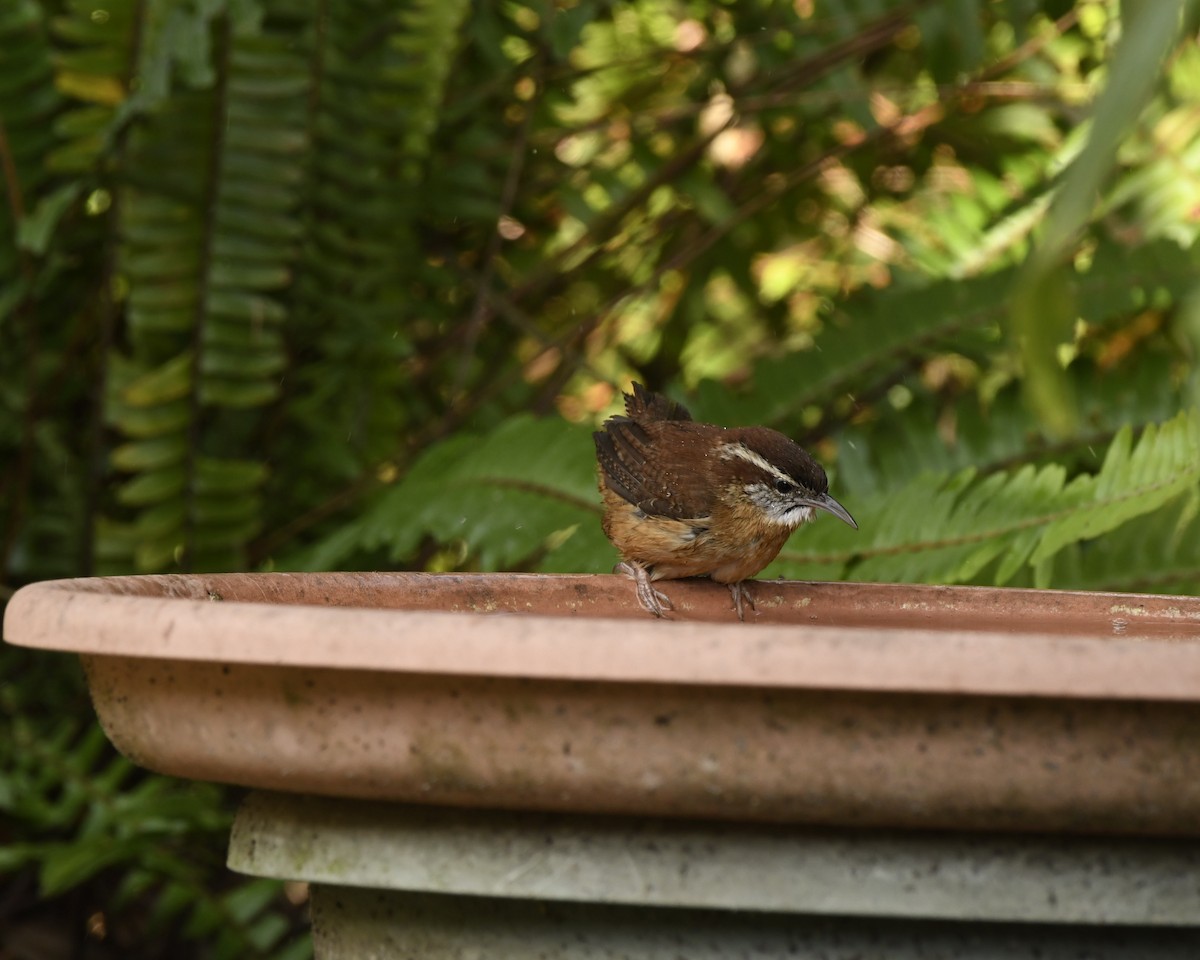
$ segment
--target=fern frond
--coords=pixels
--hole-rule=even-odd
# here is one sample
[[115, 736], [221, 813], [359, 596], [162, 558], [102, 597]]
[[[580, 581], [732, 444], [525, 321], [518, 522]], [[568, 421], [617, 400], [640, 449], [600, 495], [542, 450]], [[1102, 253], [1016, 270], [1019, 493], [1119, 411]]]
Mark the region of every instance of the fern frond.
[[[844, 500], [860, 522], [858, 531], [825, 519], [803, 528], [764, 576], [810, 579], [959, 583], [988, 579], [1002, 585], [1024, 571], [1046, 586], [1052, 573], [1051, 559], [1072, 545], [1101, 538], [1130, 519], [1153, 512], [1200, 482], [1200, 413], [1190, 413], [1145, 430], [1135, 445], [1129, 426], [1118, 431], [1097, 474], [1070, 478], [1062, 465], [1027, 466], [981, 478], [973, 470], [917, 477], [898, 487]], [[472, 565], [491, 570], [532, 563], [540, 570], [605, 571], [614, 555], [600, 530], [594, 485], [593, 453], [588, 432], [569, 424], [520, 416], [508, 421], [486, 438], [458, 437], [433, 447], [404, 480], [380, 496], [370, 511], [292, 563], [303, 568], [330, 568], [355, 555], [382, 553], [395, 563], [413, 557], [422, 543], [459, 544]]]
[[303, 230], [295, 284], [289, 295], [289, 339], [303, 350], [305, 362], [285, 385], [287, 426], [275, 448], [281, 458], [298, 465], [297, 473], [271, 493], [281, 523], [296, 509], [364, 476], [395, 454], [396, 440], [422, 403], [412, 386], [414, 326], [426, 328], [440, 319], [422, 294], [427, 253], [420, 248], [418, 214], [423, 205], [443, 198], [427, 185], [427, 160], [468, 5], [467, 0], [410, 0], [398, 5], [388, 0], [357, 0], [330, 5], [309, 54], [314, 85], [309, 98], [311, 146], [306, 162], [305, 205], [298, 214]]
[[51, 126], [62, 101], [54, 86], [49, 42], [40, 9], [33, 0], [19, 0], [0, 9], [0, 324], [21, 299], [29, 295], [30, 265], [22, 265], [20, 231], [51, 184], [45, 160], [57, 142]]
[[96, 263], [92, 252], [103, 242], [96, 222], [78, 224], [84, 183], [54, 170], [49, 161], [61, 141], [55, 123], [65, 104], [54, 70], [56, 57], [49, 28], [50, 7], [30, 0], [14, 0], [0, 5], [0, 384], [0, 495], [0, 575], [7, 583], [72, 574], [78, 563], [86, 472], [78, 467], [88, 430], [80, 428], [80, 414], [94, 370], [70, 366], [72, 345], [87, 326], [93, 302], [85, 279]]
[[59, 82], [71, 98], [71, 105], [56, 121], [56, 131], [63, 141], [48, 158], [49, 168], [62, 172], [85, 174], [95, 172], [103, 157], [110, 153], [122, 110], [127, 110], [131, 76], [136, 72], [138, 26], [140, 6], [136, 0], [117, 0], [104, 6], [103, 15], [96, 16], [94, 4], [70, 0], [64, 13], [54, 21], [54, 33], [62, 47], [58, 55]]
[[1047, 560], [1068, 544], [1095, 539], [1134, 518], [1157, 509], [1187, 490], [1195, 487], [1200, 477], [1200, 412], [1181, 415], [1161, 427], [1150, 425], [1133, 448], [1132, 430], [1125, 428], [1118, 433], [1110, 446], [1103, 465], [1095, 477], [1075, 482], [1089, 494], [1080, 507], [1057, 519], [1046, 528], [1029, 562], [1035, 566]]
[[0, 712], [12, 720], [0, 745], [0, 811], [27, 841], [0, 850], [0, 874], [36, 866], [41, 895], [48, 900], [73, 892], [98, 901], [113, 920], [136, 916], [139, 929], [154, 937], [174, 928], [190, 941], [211, 938], [218, 943], [205, 954], [217, 958], [296, 958], [306, 955], [297, 945], [295, 913], [284, 901], [277, 881], [244, 880], [231, 887], [213, 882], [221, 860], [213, 855], [228, 834], [230, 820], [218, 786], [140, 773], [130, 761], [115, 753], [88, 709], [64, 714], [64, 707], [87, 704], [79, 673], [60, 669], [62, 662], [10, 647], [0, 648], [0, 677], [21, 676], [22, 683], [0, 681]]
[[384, 552], [393, 564], [411, 558], [425, 539], [444, 545], [458, 543], [472, 564], [484, 569], [503, 569], [526, 563], [547, 571], [593, 571], [611, 568], [613, 554], [600, 529], [591, 432], [559, 420], [518, 416], [509, 420], [485, 437], [459, 436], [432, 447], [403, 480], [383, 493], [369, 510], [349, 526], [293, 562], [308, 569], [328, 569], [358, 552]]
[[[915, 361], [939, 350], [950, 349], [970, 355], [994, 348], [1017, 270], [1013, 268], [966, 280], [941, 281], [915, 290], [898, 285], [851, 298], [817, 338], [814, 348], [757, 364], [752, 384], [739, 393], [711, 381], [701, 382], [694, 410], [701, 419], [724, 424], [765, 423], [787, 429], [797, 426], [806, 407], [833, 410], [848, 391], [859, 393], [886, 382]], [[1196, 269], [1195, 254], [1166, 241], [1131, 249], [1108, 243], [1099, 246], [1088, 270], [1074, 275], [1071, 282], [1079, 315], [1090, 324], [1100, 325], [1154, 302], [1166, 305], [1183, 297], [1191, 289]]]
[[[3, 150], [4, 162], [0, 209], [10, 217], [17, 213], [13, 205], [23, 199], [19, 194], [34, 196], [48, 177], [43, 161], [54, 141], [50, 123], [62, 100], [54, 88], [50, 47], [41, 11], [33, 0], [17, 0], [0, 11], [0, 116], [4, 133]], [[27, 212], [33, 206], [26, 198], [22, 204]]]
[[[1179, 359], [1165, 352], [1143, 350], [1115, 369], [1103, 371], [1087, 357], [1076, 358], [1067, 371], [1081, 401], [1082, 434], [1054, 445], [1041, 434], [1038, 423], [1014, 385], [1008, 386], [986, 405], [978, 396], [967, 396], [948, 403], [923, 392], [900, 412], [880, 403], [876, 420], [847, 428], [837, 437], [838, 488], [863, 496], [902, 485], [922, 473], [952, 473], [971, 467], [984, 474], [1029, 462], [1038, 463], [1048, 458], [1095, 460], [1123, 425], [1138, 430], [1169, 418], [1185, 404], [1184, 386], [1172, 369]], [[949, 439], [931, 426], [944, 417], [951, 418], [953, 436]]]
[[1055, 556], [1053, 563], [1054, 586], [1070, 589], [1125, 592], [1149, 592], [1194, 595], [1200, 593], [1200, 492], [1193, 490], [1152, 513], [1132, 519], [1105, 536], [1092, 541], [1071, 545]]
[[997, 584], [1007, 583], [1022, 568], [1030, 566], [1039, 585], [1049, 585], [1050, 560], [1068, 545], [1100, 537], [1134, 517], [1149, 513], [1200, 483], [1200, 413], [1192, 411], [1145, 430], [1135, 446], [1128, 426], [1117, 432], [1098, 474], [1071, 479], [1061, 466], [1024, 467], [1011, 474], [998, 473], [977, 481], [972, 470], [952, 476], [922, 476], [897, 490], [877, 492], [864, 502], [847, 503], [861, 524], [858, 532], [834, 523], [816, 524], [800, 531], [771, 570], [790, 578], [952, 583], [971, 582], [988, 568]]
[[[275, 400], [286, 359], [280, 329], [288, 315], [278, 293], [288, 285], [301, 227], [296, 211], [306, 139], [307, 63], [293, 51], [295, 27], [236, 23], [219, 16], [211, 27], [214, 53], [209, 84], [200, 63], [186, 65], [203, 80], [198, 88], [169, 90], [129, 137], [126, 167], [128, 186], [120, 196], [122, 270], [130, 282], [126, 319], [133, 353], [128, 363], [113, 365], [109, 419], [128, 439], [113, 452], [112, 466], [129, 476], [118, 489], [118, 501], [134, 509], [138, 544], [133, 565], [140, 571], [160, 570], [179, 562], [192, 568], [234, 568], [245, 565], [244, 546], [261, 528], [263, 465], [237, 458], [249, 424], [245, 413]], [[117, 545], [101, 543], [100, 550], [111, 558]]]

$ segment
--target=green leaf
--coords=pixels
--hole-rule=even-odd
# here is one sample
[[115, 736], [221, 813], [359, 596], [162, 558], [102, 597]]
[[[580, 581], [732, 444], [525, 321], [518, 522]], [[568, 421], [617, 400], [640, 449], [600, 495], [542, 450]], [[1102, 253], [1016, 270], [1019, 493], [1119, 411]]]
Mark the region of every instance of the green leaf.
[[[847, 391], [856, 394], [890, 381], [920, 358], [952, 351], [964, 353], [994, 351], [1017, 268], [980, 277], [937, 282], [915, 288], [897, 283], [883, 291], [864, 291], [840, 304], [841, 315], [827, 324], [812, 348], [756, 363], [753, 378], [740, 391], [710, 380], [701, 381], [691, 411], [701, 420], [729, 425], [760, 423], [787, 429], [799, 422], [806, 407], [829, 411], [846, 400]], [[1159, 242], [1132, 249], [1105, 242], [1097, 247], [1090, 268], [1063, 280], [1071, 285], [1068, 293], [1087, 322], [1098, 325], [1141, 307], [1160, 290], [1169, 300], [1186, 295], [1193, 285], [1197, 267], [1195, 251], [1183, 251], [1174, 243]]]
[[[36, 862], [45, 856], [44, 848], [40, 845], [29, 843], [17, 843], [0, 847], [0, 875], [15, 872], [29, 863]], [[0, 810], [9, 806], [0, 799]]]
[[234, 352], [216, 348], [211, 348], [204, 351], [201, 361], [201, 370], [205, 377], [215, 377], [257, 379], [271, 376], [279, 372], [285, 365], [286, 359], [280, 351], [262, 350], [251, 352]]
[[133, 308], [146, 312], [163, 310], [172, 311], [193, 311], [199, 299], [199, 291], [189, 277], [182, 282], [152, 284], [148, 283], [139, 283], [131, 290], [130, 303]]
[[192, 388], [193, 357], [190, 351], [185, 351], [140, 377], [126, 387], [121, 393], [121, 398], [124, 403], [136, 407], [147, 407], [162, 404], [188, 396]]
[[53, 234], [64, 215], [78, 199], [82, 191], [82, 183], [72, 182], [63, 185], [41, 199], [32, 214], [21, 221], [18, 233], [18, 241], [20, 246], [36, 256], [43, 256], [48, 251]]
[[210, 496], [226, 494], [241, 494], [257, 488], [266, 479], [267, 469], [263, 464], [254, 461], [225, 459], [200, 458], [197, 463], [197, 489], [200, 494]]
[[[599, 510], [591, 431], [556, 420], [517, 416], [486, 437], [460, 436], [431, 448], [402, 482], [385, 491], [354, 527], [353, 535], [343, 534], [317, 548], [305, 563], [327, 565], [354, 548], [377, 549], [385, 546], [396, 560], [408, 555], [425, 535], [443, 544], [463, 541], [485, 569], [497, 569], [536, 556], [542, 569], [555, 569], [553, 558], [571, 544], [571, 565], [593, 550], [587, 568], [608, 569], [615, 560], [602, 535], [575, 542], [577, 528], [586, 527], [591, 535], [599, 530]], [[587, 550], [578, 551], [579, 542], [586, 542]]]
[[1194, 406], [1200, 410], [1200, 284], [1191, 290], [1181, 306], [1179, 313], [1179, 329], [1181, 338], [1185, 342], [1190, 355], [1191, 365], [1188, 386]]
[[1028, 402], [1052, 436], [1063, 438], [1078, 432], [1078, 417], [1075, 398], [1062, 371], [1056, 351], [1059, 346], [1068, 340], [1075, 315], [1075, 308], [1064, 266], [1058, 264], [1030, 266], [1028, 276], [1018, 281], [1012, 296], [1012, 322], [1025, 363], [1025, 385]]
[[273, 265], [257, 265], [239, 262], [235, 263], [215, 261], [210, 271], [210, 282], [215, 286], [225, 288], [255, 290], [270, 290], [284, 287], [291, 281], [291, 273], [286, 267]]
[[208, 302], [208, 310], [214, 314], [246, 320], [253, 323], [280, 322], [286, 318], [285, 308], [272, 299], [256, 294], [231, 291], [223, 289], [212, 289]]
[[117, 469], [129, 472], [144, 470], [153, 470], [178, 464], [185, 459], [187, 451], [187, 437], [181, 433], [171, 433], [120, 445], [112, 453], [112, 463]]
[[1126, 428], [1119, 433], [1110, 446], [1102, 468], [1095, 478], [1084, 482], [1089, 488], [1090, 497], [1086, 507], [1074, 511], [1049, 525], [1029, 561], [1034, 564], [1044, 561], [1068, 544], [1096, 538], [1139, 516], [1156, 510], [1187, 490], [1195, 488], [1200, 478], [1200, 411], [1181, 414], [1161, 427], [1149, 426], [1134, 449], [1132, 445], [1132, 432]]
[[140, 252], [134, 257], [127, 252], [121, 268], [134, 284], [136, 290], [138, 284], [162, 284], [174, 282], [176, 286], [182, 281], [195, 277], [200, 261], [200, 254], [198, 250], [179, 247]]
[[170, 467], [142, 473], [120, 486], [117, 491], [117, 498], [121, 503], [132, 506], [141, 506], [155, 504], [180, 496], [185, 488], [186, 478], [183, 469], [179, 467]]
[[1068, 546], [1054, 557], [1053, 577], [1056, 586], [1068, 589], [1123, 592], [1130, 591], [1196, 595], [1200, 589], [1200, 492], [1194, 489], [1155, 512], [1135, 518], [1099, 539]]
[[146, 574], [163, 571], [172, 567], [184, 557], [184, 535], [182, 529], [169, 532], [158, 538], [140, 537], [134, 553], [134, 568], [137, 573]]
[[1157, 81], [1158, 68], [1178, 33], [1186, 0], [1133, 4], [1122, 26], [1123, 37], [1108, 68], [1107, 82], [1095, 105], [1088, 142], [1072, 165], [1049, 212], [1041, 245], [1033, 252], [1017, 280], [1011, 298], [1010, 325], [1026, 364], [1025, 386], [1028, 400], [1052, 435], [1065, 438], [1078, 430], [1078, 419], [1074, 401], [1056, 358], [1056, 346], [1068, 339], [1075, 314], [1065, 262], [1074, 244], [1076, 235], [1088, 219], [1101, 183], [1111, 166], [1120, 139], [1144, 107]]
[[1116, 436], [1097, 475], [1072, 478], [1057, 464], [1039, 468], [1030, 465], [977, 480], [971, 471], [949, 476], [921, 475], [898, 489], [883, 489], [862, 501], [846, 498], [845, 504], [859, 521], [859, 531], [821, 519], [797, 532], [770, 572], [802, 579], [853, 577], [861, 580], [946, 583], [973, 582], [990, 569], [990, 581], [1003, 584], [1026, 566], [1043, 579], [1049, 572], [1048, 561], [1068, 545], [1105, 534], [1130, 519], [1153, 511], [1200, 481], [1200, 413], [1183, 413], [1161, 426], [1147, 428], [1139, 442], [1131, 448], [1128, 428]]
[[162, 334], [180, 334], [190, 332], [195, 325], [196, 313], [194, 305], [171, 309], [156, 308], [146, 309], [131, 303], [127, 316], [131, 330], [141, 335]]
[[[837, 489], [863, 496], [906, 483], [922, 472], [953, 473], [971, 466], [985, 473], [1051, 457], [1064, 462], [1083, 456], [1096, 460], [1087, 450], [1105, 448], [1120, 427], [1130, 425], [1136, 429], [1171, 418], [1186, 402], [1186, 394], [1173, 370], [1179, 361], [1170, 354], [1143, 352], [1108, 370], [1081, 356], [1067, 368], [1070, 380], [1081, 400], [1081, 413], [1087, 432], [1069, 444], [1051, 445], [1042, 435], [1039, 422], [1022, 401], [1018, 383], [1010, 385], [988, 401], [970, 395], [949, 401], [922, 391], [902, 410], [881, 407], [873, 420], [846, 428], [838, 438]], [[931, 429], [929, 425], [950, 419], [952, 435]], [[916, 391], [922, 390], [915, 378], [904, 381]]]
[[191, 409], [187, 398], [147, 407], [129, 407], [123, 406], [113, 412], [111, 418], [114, 423], [118, 424], [125, 435], [136, 438], [145, 438], [156, 437], [182, 430], [191, 419]]
[[[307, 137], [303, 129], [293, 130], [283, 127], [232, 121], [226, 126], [226, 143], [231, 150], [247, 150], [260, 153], [297, 154], [307, 145]], [[300, 77], [301, 85], [307, 84], [307, 77]]]
[[141, 542], [171, 540], [173, 544], [181, 539], [181, 534], [186, 522], [186, 509], [182, 500], [171, 500], [140, 511], [135, 527], [137, 537]]
[[50, 848], [42, 862], [39, 877], [41, 894], [45, 897], [52, 897], [78, 886], [109, 866], [131, 859], [141, 845], [137, 838], [121, 841], [108, 837], [96, 837], [89, 840], [79, 838], [70, 844], [61, 844]]
[[241, 925], [261, 915], [282, 893], [282, 886], [277, 880], [260, 879], [239, 885], [224, 896], [223, 902], [230, 916]]
[[241, 381], [218, 379], [210, 376], [205, 378], [201, 385], [200, 396], [202, 402], [207, 406], [241, 409], [248, 409], [265, 405], [274, 401], [279, 396], [281, 389], [277, 382]]

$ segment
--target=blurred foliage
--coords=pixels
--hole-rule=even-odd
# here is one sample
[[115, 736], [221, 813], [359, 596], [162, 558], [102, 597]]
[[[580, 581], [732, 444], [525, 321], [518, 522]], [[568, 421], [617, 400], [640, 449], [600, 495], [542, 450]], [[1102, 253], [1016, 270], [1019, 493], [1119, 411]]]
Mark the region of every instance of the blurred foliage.
[[303, 916], [282, 898], [276, 881], [233, 879], [222, 868], [231, 820], [222, 788], [144, 773], [113, 751], [93, 718], [78, 667], [37, 652], [7, 648], [0, 678], [0, 714], [10, 719], [0, 745], [0, 877], [5, 877], [0, 946], [4, 958], [197, 956], [231, 958], [260, 957], [301, 960], [312, 955], [307, 939], [296, 935]]
[[[177, 570], [354, 568], [609, 570], [614, 553], [599, 531], [590, 435], [632, 377], [684, 399], [701, 420], [773, 425], [814, 449], [862, 529], [821, 521], [799, 532], [767, 575], [1200, 592], [1196, 351], [1200, 349], [1200, 66], [1195, 1], [1106, 0], [748, 0], [512, 0], [501, 5], [444, 0], [11, 0], [0, 6], [0, 549], [5, 593], [37, 578]], [[0, 647], [0, 704], [15, 733], [0, 744], [0, 931], [66, 915], [72, 956], [292, 957], [308, 949], [275, 886], [230, 878], [220, 868], [229, 797], [130, 769], [97, 733], [72, 663]]]

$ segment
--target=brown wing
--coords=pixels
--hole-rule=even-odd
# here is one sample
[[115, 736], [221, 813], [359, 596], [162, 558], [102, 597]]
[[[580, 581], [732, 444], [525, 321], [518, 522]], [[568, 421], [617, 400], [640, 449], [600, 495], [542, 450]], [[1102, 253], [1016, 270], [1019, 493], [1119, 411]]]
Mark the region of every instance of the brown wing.
[[647, 514], [681, 520], [703, 519], [711, 514], [711, 502], [704, 467], [704, 447], [712, 441], [707, 434], [718, 428], [676, 419], [650, 422], [640, 422], [621, 416], [610, 418], [594, 436], [598, 463], [605, 483], [609, 489]]
[[632, 393], [624, 395], [627, 417], [638, 422], [661, 421], [692, 421], [691, 413], [684, 406], [660, 394], [652, 392], [639, 383], [632, 383]]

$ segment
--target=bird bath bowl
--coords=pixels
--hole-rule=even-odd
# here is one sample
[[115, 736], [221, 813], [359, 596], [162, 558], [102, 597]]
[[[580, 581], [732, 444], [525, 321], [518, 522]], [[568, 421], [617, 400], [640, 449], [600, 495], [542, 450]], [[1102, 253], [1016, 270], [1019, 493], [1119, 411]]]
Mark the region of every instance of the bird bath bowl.
[[[599, 954], [666, 957], [691, 935], [687, 956], [737, 956], [757, 936], [767, 955], [797, 938], [863, 948], [826, 916], [878, 914], [909, 919], [871, 934], [929, 946], [951, 932], [902, 925], [979, 919], [1008, 923], [1174, 925], [1200, 918], [1194, 837], [1200, 836], [1200, 599], [974, 588], [762, 581], [752, 586], [758, 612], [737, 623], [725, 587], [697, 580], [666, 584], [677, 609], [672, 621], [656, 621], [639, 609], [629, 580], [608, 576], [363, 574], [160, 575], [47, 582], [22, 588], [8, 605], [4, 635], [10, 643], [80, 654], [100, 721], [119, 751], [154, 771], [257, 789], [235, 826], [230, 865], [249, 872], [313, 880], [318, 956], [362, 956], [367, 936], [378, 956], [465, 956], [472, 949], [515, 958], [534, 948], [569, 956], [586, 930]], [[723, 901], [712, 869], [704, 895], [679, 878], [698, 875], [706, 843], [718, 863], [768, 866], [734, 872], [741, 892]], [[1018, 866], [1057, 855], [1079, 896], [1052, 889], [1035, 910], [1045, 884]], [[1001, 876], [1029, 902], [992, 909], [970, 899], [971, 883]], [[1155, 877], [1189, 877], [1170, 908], [1144, 904], [1130, 890], [1157, 890]], [[576, 843], [571, 863], [529, 851], [556, 838]], [[789, 872], [808, 879], [772, 896], [762, 884]], [[772, 913], [771, 925], [722, 920], [748, 908]], [[574, 879], [593, 851], [607, 879]], [[490, 864], [467, 869], [462, 837], [488, 837], [468, 847]], [[637, 859], [648, 844], [662, 852], [656, 871]], [[1054, 851], [1019, 845], [1059, 832]], [[1102, 935], [1096, 956], [1113, 956], [1120, 939]], [[676, 931], [651, 933], [643, 909]], [[560, 906], [528, 912], [528, 897]], [[942, 872], [933, 888], [912, 878]], [[946, 955], [974, 956], [961, 942]]]

